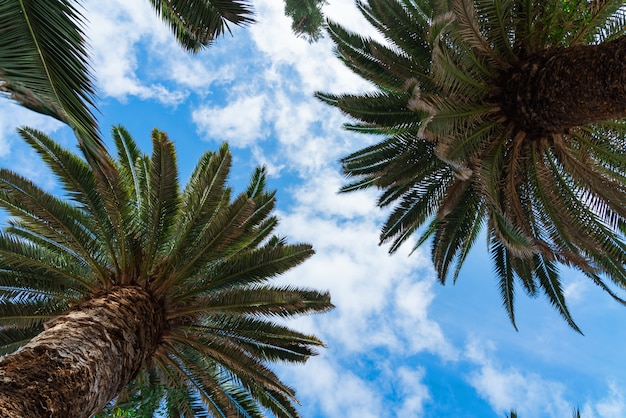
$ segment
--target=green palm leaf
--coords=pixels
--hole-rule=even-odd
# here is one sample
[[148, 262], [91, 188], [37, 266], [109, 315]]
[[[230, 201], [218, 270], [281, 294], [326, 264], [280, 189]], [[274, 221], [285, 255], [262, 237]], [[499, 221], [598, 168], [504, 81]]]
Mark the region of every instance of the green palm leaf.
[[194, 2], [186, 0], [149, 0], [159, 16], [168, 24], [181, 46], [190, 51], [197, 52], [201, 47], [209, 45], [217, 38], [230, 30], [228, 22], [237, 25], [246, 25], [254, 22], [252, 9], [248, 0], [203, 0]]
[[94, 91], [90, 75], [84, 34], [81, 29], [84, 19], [75, 2], [68, 0], [17, 0], [0, 2], [0, 66], [0, 89], [21, 105], [37, 112], [51, 116], [69, 125], [74, 129], [79, 140], [92, 152], [98, 151], [102, 145], [93, 113], [94, 101]]

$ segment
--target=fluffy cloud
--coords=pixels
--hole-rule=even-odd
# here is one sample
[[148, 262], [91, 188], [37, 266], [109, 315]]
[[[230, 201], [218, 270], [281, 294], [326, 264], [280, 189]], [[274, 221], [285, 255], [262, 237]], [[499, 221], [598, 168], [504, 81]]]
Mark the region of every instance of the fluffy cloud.
[[[314, 417], [418, 417], [424, 415], [428, 402], [439, 402], [434, 388], [428, 388], [429, 361], [450, 365], [450, 369], [470, 367], [466, 380], [499, 416], [515, 406], [522, 417], [570, 416], [573, 403], [566, 402], [567, 387], [537, 370], [527, 359], [508, 362], [505, 354], [483, 343], [472, 342], [464, 354], [431, 312], [438, 300], [430, 260], [419, 250], [408, 258], [411, 242], [393, 256], [377, 244], [380, 225], [386, 214], [375, 207], [375, 193], [369, 192], [341, 195], [336, 192], [345, 181], [336, 160], [379, 139], [347, 133], [340, 128], [346, 120], [340, 113], [311, 97], [315, 91], [356, 92], [372, 88], [349, 71], [333, 56], [331, 42], [327, 38], [313, 45], [293, 36], [279, 0], [254, 0], [258, 22], [247, 31], [235, 30], [235, 37], [220, 39], [215, 46], [193, 57], [181, 51], [166, 27], [155, 15], [147, 1], [86, 1], [95, 69], [101, 98], [120, 102], [131, 96], [167, 105], [196, 106], [190, 111], [193, 128], [205, 139], [230, 142], [235, 153], [270, 166], [271, 184], [289, 184], [279, 188], [281, 231], [291, 241], [311, 242], [318, 254], [280, 279], [285, 283], [330, 290], [337, 309], [325, 315], [298, 318], [292, 326], [319, 335], [330, 347], [302, 367], [283, 367], [279, 372], [297, 389], [304, 406], [302, 415]], [[30, 155], [12, 148], [14, 124], [34, 125], [51, 134], [60, 124], [4, 102], [0, 106], [0, 154], [5, 160], [10, 150], [11, 161], [33, 177], [42, 176]], [[582, 410], [585, 418], [625, 416], [624, 389], [614, 381], [599, 399], [571, 399], [585, 403]], [[555, 342], [553, 316], [538, 321], [536, 339], [528, 338], [522, 350], [536, 354], [543, 348], [552, 347], [540, 360], [549, 362], [571, 345], [567, 337]], [[353, 0], [332, 0], [325, 8], [326, 15], [361, 33], [372, 31], [356, 11]], [[565, 293], [580, 307], [588, 298], [587, 287], [576, 280], [566, 283]], [[491, 330], [474, 317], [472, 322], [459, 317], [457, 326], [464, 331], [477, 323], [486, 336], [500, 335], [496, 325]], [[562, 370], [576, 366], [576, 350], [563, 355], [572, 361], [560, 359]], [[462, 303], [481, 304], [477, 291], [469, 287]], [[456, 336], [460, 342], [468, 335]]]
[[150, 50], [157, 51], [174, 62], [181, 52], [169, 32], [168, 28], [157, 18], [148, 1], [133, 1], [113, 0], [104, 2], [95, 0], [90, 0], [85, 3], [85, 13], [88, 23], [85, 31], [89, 41], [91, 59], [96, 77], [98, 92], [101, 97], [112, 97], [123, 101], [129, 96], [136, 96], [142, 99], [153, 99], [167, 105], [177, 105], [187, 97], [187, 92], [167, 88], [157, 79], [152, 73], [160, 73], [159, 67], [164, 63], [152, 63], [146, 68], [139, 68], [140, 49], [148, 45]]
[[282, 376], [286, 376], [287, 381], [293, 381], [297, 386], [297, 396], [303, 403], [303, 415], [309, 416], [314, 413], [307, 414], [307, 410], [319, 413], [326, 417], [359, 418], [379, 418], [384, 416], [382, 405], [383, 401], [376, 385], [363, 379], [349, 370], [327, 358], [322, 356], [313, 359], [303, 366], [290, 367], [280, 371]]
[[585, 418], [620, 418], [626, 416], [626, 408], [625, 393], [623, 388], [618, 387], [618, 384], [614, 381], [608, 381], [608, 392], [605, 397], [596, 402], [587, 402], [581, 410], [581, 415]]
[[36, 113], [20, 106], [4, 98], [0, 102], [0, 158], [3, 166], [11, 169], [43, 186], [48, 190], [53, 190], [55, 182], [49, 171], [43, 167], [38, 156], [27, 146], [19, 136], [17, 132], [17, 127], [28, 127], [43, 131], [49, 135], [53, 135], [66, 146], [72, 148], [75, 140], [69, 128], [54, 118]]
[[17, 137], [17, 132], [16, 128], [22, 126], [27, 126], [47, 131], [53, 131], [59, 129], [62, 125], [62, 123], [53, 118], [36, 113], [22, 107], [13, 102], [8, 100], [0, 96], [0, 157], [5, 157], [11, 152], [11, 145]]
[[397, 372], [400, 383], [402, 389], [403, 399], [396, 411], [395, 416], [399, 418], [410, 417], [418, 417], [423, 416], [424, 410], [424, 404], [431, 398], [427, 386], [422, 383], [426, 371], [422, 367], [412, 370], [406, 367], [402, 367]]
[[208, 138], [213, 138], [218, 135], [220, 140], [225, 140], [236, 147], [244, 147], [252, 145], [254, 142], [264, 137], [264, 114], [263, 110], [267, 101], [263, 95], [244, 97], [231, 102], [224, 107], [219, 107], [203, 106], [192, 112], [192, 121], [197, 125], [201, 136]]
[[466, 358], [477, 365], [478, 369], [471, 373], [468, 378], [470, 383], [482, 397], [486, 399], [495, 411], [499, 413], [504, 413], [514, 408], [521, 417], [549, 417], [560, 418], [570, 416], [574, 406], [565, 399], [565, 385], [560, 382], [545, 379], [535, 372], [523, 372], [514, 367], [502, 367], [495, 359], [495, 347], [489, 343], [483, 343], [473, 340], [467, 345]]

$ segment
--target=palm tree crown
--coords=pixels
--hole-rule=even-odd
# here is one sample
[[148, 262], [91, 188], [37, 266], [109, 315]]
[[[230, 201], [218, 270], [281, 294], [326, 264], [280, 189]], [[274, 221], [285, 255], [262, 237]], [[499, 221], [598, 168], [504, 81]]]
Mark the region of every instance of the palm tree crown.
[[559, 263], [579, 270], [623, 304], [605, 280], [626, 288], [626, 121], [624, 85], [626, 50], [626, 13], [621, 0], [589, 2], [585, 0], [557, 1], [496, 0], [396, 1], [371, 0], [357, 3], [362, 13], [388, 42], [384, 43], [355, 34], [334, 23], [329, 23], [329, 33], [337, 45], [337, 56], [356, 73], [375, 84], [376, 91], [357, 95], [318, 93], [318, 97], [358, 120], [346, 126], [354, 131], [385, 136], [385, 140], [343, 158], [343, 172], [357, 180], [341, 189], [345, 192], [372, 187], [384, 190], [377, 203], [382, 207], [396, 205], [381, 231], [381, 242], [391, 241], [391, 253], [415, 233], [420, 233], [416, 248], [432, 237], [432, 257], [440, 282], [456, 277], [471, 247], [484, 228], [506, 310], [514, 326], [514, 285], [516, 280], [530, 296], [541, 290], [571, 326], [579, 331], [567, 308], [558, 270]]
[[274, 322], [271, 318], [325, 311], [332, 307], [328, 293], [288, 286], [270, 286], [267, 281], [297, 265], [314, 253], [309, 244], [287, 244], [285, 238], [272, 235], [278, 221], [272, 214], [276, 193], [265, 191], [265, 169], [257, 168], [247, 189], [233, 200], [226, 184], [232, 158], [227, 146], [203, 155], [183, 190], [179, 188], [175, 150], [165, 134], [155, 129], [152, 134], [153, 155], [142, 154], [129, 134], [120, 126], [112, 130], [118, 153], [116, 160], [103, 149], [101, 153], [109, 163], [105, 168], [86, 153], [86, 161], [67, 151], [41, 132], [26, 128], [19, 132], [59, 179], [70, 201], [56, 197], [16, 173], [0, 168], [0, 204], [11, 216], [0, 236], [0, 353], [9, 353], [28, 342], [45, 328], [50, 328], [59, 314], [85, 312], [86, 307], [110, 298], [123, 310], [125, 293], [129, 300], [148, 298], [155, 311], [148, 315], [155, 331], [146, 330], [144, 363], [133, 365], [135, 379], [116, 398], [122, 404], [140, 391], [164, 398], [150, 404], [166, 408], [170, 416], [234, 416], [261, 417], [266, 410], [279, 417], [298, 417], [293, 389], [282, 383], [266, 364], [275, 361], [304, 362], [322, 341]]

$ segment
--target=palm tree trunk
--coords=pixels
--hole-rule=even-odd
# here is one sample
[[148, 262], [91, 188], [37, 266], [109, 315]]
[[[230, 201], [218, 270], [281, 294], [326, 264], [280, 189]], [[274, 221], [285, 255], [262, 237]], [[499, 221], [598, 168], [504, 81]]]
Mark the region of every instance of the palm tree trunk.
[[47, 323], [44, 331], [19, 350], [0, 359], [0, 416], [8, 418], [15, 417], [29, 417], [88, 418], [106, 405], [135, 376], [143, 362], [150, 358], [158, 343], [164, 326], [164, 314], [158, 302], [140, 287], [115, 287], [111, 291], [83, 302], [67, 313]]
[[578, 45], [568, 48], [559, 48], [549, 49], [530, 57], [519, 66], [503, 76], [503, 110], [516, 124], [522, 130], [528, 133], [564, 133], [574, 127], [601, 121], [626, 118], [626, 35], [615, 40], [597, 45]]

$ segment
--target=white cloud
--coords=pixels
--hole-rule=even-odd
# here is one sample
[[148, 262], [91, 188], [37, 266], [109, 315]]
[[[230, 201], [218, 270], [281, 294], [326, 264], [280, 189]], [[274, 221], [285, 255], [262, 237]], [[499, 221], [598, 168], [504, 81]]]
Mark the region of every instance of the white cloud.
[[316, 411], [327, 417], [358, 418], [379, 418], [385, 416], [383, 411], [381, 395], [376, 385], [363, 379], [324, 356], [311, 359], [305, 366], [292, 366], [280, 372], [281, 375], [288, 375], [288, 379], [297, 383], [297, 395], [304, 405], [303, 415], [307, 416], [306, 410]]
[[[310, 44], [305, 40], [294, 36], [291, 31], [289, 18], [285, 16], [282, 2], [267, 0], [261, 0], [255, 3], [255, 7], [258, 12], [258, 23], [250, 28], [250, 32], [258, 50], [267, 55], [272, 66], [270, 73], [284, 71], [283, 66], [289, 66], [297, 71], [300, 80], [291, 81], [296, 83], [299, 90], [310, 94], [321, 89], [341, 90], [346, 92], [362, 90], [369, 87], [368, 83], [353, 75], [332, 53], [332, 43], [327, 36], [318, 42]], [[353, 0], [334, 0], [324, 9], [326, 16], [343, 23], [349, 22], [349, 27], [362, 29], [362, 33], [373, 33], [372, 29], [358, 11]]]
[[481, 397], [485, 398], [497, 413], [504, 413], [514, 408], [520, 417], [550, 417], [559, 418], [571, 416], [573, 405], [566, 400], [564, 395], [566, 386], [562, 383], [545, 379], [538, 374], [531, 372], [522, 372], [513, 367], [501, 367], [494, 358], [495, 349], [490, 343], [485, 344], [474, 340], [468, 344], [466, 355], [468, 359], [477, 365], [479, 369], [469, 374], [469, 382], [477, 391]]
[[54, 118], [31, 111], [3, 98], [0, 102], [0, 158], [3, 166], [12, 170], [28, 178], [48, 191], [53, 191], [57, 184], [55, 179], [40, 158], [23, 140], [17, 132], [17, 128], [28, 127], [41, 131], [72, 151], [77, 153], [76, 140], [70, 128]]
[[433, 297], [432, 289], [433, 275], [428, 260], [418, 251], [408, 258], [408, 248], [401, 248], [396, 256], [389, 256], [387, 248], [377, 246], [381, 212], [372, 204], [372, 196], [365, 193], [338, 195], [339, 176], [329, 168], [318, 171], [300, 187], [292, 189], [294, 202], [289, 210], [279, 213], [281, 229], [291, 240], [311, 243], [316, 251], [315, 255], [295, 271], [286, 275], [284, 281], [329, 290], [337, 309], [316, 323], [316, 332], [348, 351], [364, 353], [374, 348], [383, 348], [395, 356], [406, 356], [425, 351], [435, 353], [446, 359], [454, 359], [457, 355], [436, 322], [428, 316], [428, 307]]
[[410, 278], [406, 278], [396, 285], [394, 304], [396, 315], [394, 325], [396, 332], [402, 335], [410, 345], [411, 352], [417, 353], [424, 351], [436, 352], [444, 360], [458, 360], [458, 352], [447, 340], [439, 324], [428, 315], [428, 308], [434, 297], [432, 290], [433, 280], [412, 281]]
[[235, 72], [235, 64], [227, 64], [221, 65], [217, 68], [209, 63], [211, 55], [212, 49], [196, 55], [187, 54], [177, 50], [174, 54], [170, 54], [166, 57], [162, 57], [165, 61], [160, 70], [164, 78], [171, 80], [185, 87], [192, 88], [195, 93], [201, 93], [215, 82], [222, 83], [233, 81]]
[[64, 124], [54, 118], [31, 111], [11, 101], [4, 98], [0, 98], [0, 157], [7, 156], [11, 150], [11, 144], [18, 136], [16, 128], [25, 126], [41, 130], [49, 134], [58, 130], [65, 126]]
[[626, 414], [626, 408], [625, 393], [623, 389], [619, 387], [615, 381], [608, 381], [608, 392], [606, 396], [596, 402], [588, 401], [581, 409], [581, 416], [584, 418], [623, 418]]
[[399, 407], [395, 412], [395, 416], [399, 418], [412, 417], [417, 418], [423, 416], [424, 410], [424, 405], [430, 398], [430, 394], [427, 386], [422, 381], [425, 375], [425, 370], [421, 367], [414, 370], [402, 366], [397, 372], [397, 377], [400, 383], [403, 399]]
[[[380, 364], [373, 364], [368, 372], [361, 369], [357, 375], [350, 367], [349, 361], [344, 360], [336, 361], [342, 357], [330, 349], [318, 357], [310, 359], [304, 366], [281, 367], [277, 372], [289, 382], [295, 382], [298, 398], [302, 403], [301, 411], [303, 416], [316, 416], [350, 418], [381, 418], [385, 417], [418, 418], [424, 415], [424, 407], [431, 399], [430, 392], [424, 382], [425, 371], [422, 367], [413, 368], [402, 366], [390, 368]], [[384, 398], [384, 392], [391, 387], [395, 393], [394, 399]], [[359, 361], [353, 358], [354, 362]]]
[[[180, 51], [168, 29], [151, 8], [148, 1], [134, 1], [112, 0], [106, 2], [91, 0], [85, 4], [87, 22], [86, 33], [89, 40], [89, 46], [99, 95], [111, 97], [124, 101], [129, 96], [136, 96], [142, 99], [153, 99], [167, 105], [177, 105], [187, 97], [188, 92], [168, 89], [160, 82], [150, 82], [150, 77], [144, 77], [156, 71], [152, 68], [155, 64], [150, 62], [142, 63], [147, 68], [139, 68], [140, 49], [148, 45], [151, 51], [156, 51], [174, 61]], [[140, 40], [145, 42], [139, 47]]]
[[609, 382], [609, 393], [606, 398], [597, 403], [596, 408], [599, 416], [603, 418], [618, 418], [626, 416], [626, 405], [623, 392], [618, 389], [617, 385], [613, 382]]
[[[375, 192], [336, 194], [345, 179], [339, 174], [336, 159], [381, 139], [349, 133], [340, 128], [347, 118], [312, 97], [315, 90], [352, 93], [371, 89], [370, 85], [351, 73], [332, 53], [332, 43], [327, 38], [313, 45], [292, 36], [281, 0], [255, 0], [258, 22], [247, 31], [236, 31], [234, 38], [219, 39], [216, 45], [193, 57], [180, 50], [169, 31], [155, 15], [147, 1], [88, 1], [86, 5], [96, 73], [101, 96], [124, 100], [130, 96], [165, 104], [198, 103], [192, 117], [197, 133], [216, 142], [227, 140], [233, 145], [252, 152], [252, 158], [269, 166], [271, 175], [298, 184], [280, 189], [280, 195], [290, 193], [289, 205], [280, 206], [281, 230], [292, 241], [311, 242], [318, 254], [280, 280], [290, 284], [330, 290], [336, 310], [325, 315], [297, 318], [294, 328], [319, 335], [330, 347], [303, 367], [286, 366], [281, 372], [297, 390], [306, 410], [316, 412], [304, 416], [347, 417], [420, 417], [429, 401], [440, 401], [427, 386], [428, 360], [418, 354], [429, 353], [455, 368], [461, 356], [431, 312], [436, 301], [431, 263], [420, 250], [408, 258], [411, 242], [389, 257], [386, 246], [378, 247], [379, 228], [386, 214], [375, 207]], [[514, 406], [523, 417], [571, 416], [572, 403], [565, 402], [566, 386], [526, 368], [525, 361], [507, 362], [485, 343], [473, 343], [463, 358], [474, 368], [467, 380], [500, 416]], [[583, 416], [591, 418], [625, 416], [624, 391], [614, 382], [600, 400], [591, 400], [583, 407]], [[356, 10], [353, 0], [332, 0], [325, 8], [326, 15], [360, 33], [372, 31]], [[0, 156], [7, 156], [15, 115], [0, 110]], [[34, 177], [42, 175], [28, 154], [11, 153], [12, 160]], [[569, 300], [579, 301], [586, 288], [576, 281], [564, 288]], [[38, 126], [50, 134], [55, 120], [39, 116]], [[551, 330], [542, 343], [549, 347], [555, 335]], [[459, 318], [460, 329], [470, 322]], [[537, 354], [541, 347], [524, 348]], [[546, 326], [537, 331], [548, 333]], [[424, 360], [424, 367], [414, 365]]]
[[216, 107], [204, 106], [192, 112], [192, 118], [202, 136], [208, 139], [216, 139], [219, 141], [227, 141], [235, 147], [244, 147], [252, 145], [254, 142], [264, 137], [263, 129], [264, 115], [263, 109], [266, 104], [266, 98], [262, 95], [248, 97], [243, 97], [230, 103], [224, 107]]
[[565, 298], [568, 302], [569, 306], [573, 306], [580, 303], [584, 301], [587, 293], [589, 291], [590, 283], [589, 279], [582, 277], [578, 277], [579, 275], [570, 274], [570, 276], [574, 276], [575, 278], [565, 283], [563, 293]]

